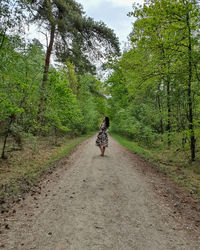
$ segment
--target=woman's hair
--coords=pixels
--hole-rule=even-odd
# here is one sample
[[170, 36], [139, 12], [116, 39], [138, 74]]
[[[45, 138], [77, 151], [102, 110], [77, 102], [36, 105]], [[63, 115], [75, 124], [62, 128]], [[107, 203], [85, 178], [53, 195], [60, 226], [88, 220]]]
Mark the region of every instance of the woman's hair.
[[109, 119], [106, 115], [105, 117], [105, 122], [107, 129], [109, 126]]

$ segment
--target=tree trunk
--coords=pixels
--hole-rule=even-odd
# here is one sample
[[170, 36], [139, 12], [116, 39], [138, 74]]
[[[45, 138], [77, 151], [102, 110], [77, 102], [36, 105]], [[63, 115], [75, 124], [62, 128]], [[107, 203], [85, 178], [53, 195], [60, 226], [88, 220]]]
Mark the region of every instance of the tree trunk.
[[190, 20], [189, 13], [187, 13], [187, 18], [188, 36], [188, 74], [188, 87], [187, 91], [188, 95], [188, 100], [189, 122], [190, 141], [190, 142], [191, 160], [194, 161], [195, 159], [195, 136], [194, 132], [193, 115], [193, 107], [191, 90], [192, 76], [192, 52], [191, 35]]
[[41, 119], [41, 116], [44, 108], [45, 96], [45, 92], [48, 79], [48, 75], [50, 63], [50, 59], [53, 47], [55, 35], [55, 26], [53, 23], [51, 26], [50, 39], [50, 41], [47, 49], [45, 63], [43, 77], [41, 89], [41, 94], [40, 101], [38, 109], [38, 114], [37, 119], [40, 123]]
[[166, 83], [167, 89], [167, 110], [168, 114], [167, 119], [167, 129], [166, 127], [167, 132], [167, 136], [168, 148], [170, 148], [171, 144], [171, 105], [170, 101], [171, 103], [170, 93], [171, 95], [170, 90], [170, 79], [171, 81], [169, 73], [170, 63], [169, 59], [168, 58], [168, 62], [165, 62], [166, 58], [167, 60], [165, 53], [166, 55], [164, 47], [162, 45], [162, 54], [164, 62], [164, 68], [167, 67], [168, 69], [167, 74], [165, 79], [164, 77], [164, 83]]
[[10, 121], [8, 125], [8, 128], [5, 134], [3, 146], [2, 151], [1, 157], [2, 159], [6, 159], [5, 155], [5, 151], [8, 135], [9, 137], [10, 131], [10, 127], [15, 118], [15, 116], [13, 115], [10, 116]]
[[2, 36], [2, 38], [0, 44], [0, 49], [4, 48], [3, 47], [4, 41], [5, 41], [6, 33], [6, 28], [5, 30], [1, 36]]
[[159, 110], [160, 118], [160, 131], [162, 135], [164, 132], [163, 120], [162, 111], [162, 107], [160, 98], [159, 94], [160, 90], [160, 85], [158, 88], [158, 93], [157, 98]]
[[169, 148], [171, 145], [171, 110], [170, 95], [170, 79], [168, 75], [167, 78], [167, 105], [168, 115], [167, 130], [168, 146]]

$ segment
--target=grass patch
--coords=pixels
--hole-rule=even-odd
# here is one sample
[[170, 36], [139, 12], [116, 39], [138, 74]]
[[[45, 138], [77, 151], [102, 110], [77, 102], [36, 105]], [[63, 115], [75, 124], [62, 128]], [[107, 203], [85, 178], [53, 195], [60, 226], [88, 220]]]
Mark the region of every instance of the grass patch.
[[136, 153], [141, 156], [145, 158], [151, 159], [151, 155], [148, 150], [145, 149], [140, 146], [136, 143], [127, 138], [120, 136], [114, 133], [111, 133], [112, 136], [121, 144], [128, 149], [135, 152]]
[[57, 145], [53, 144], [47, 139], [43, 138], [37, 141], [37, 147], [33, 147], [33, 143], [35, 144], [35, 142], [28, 142], [24, 145], [24, 150], [12, 153], [7, 160], [0, 160], [0, 202], [6, 199], [13, 198], [26, 192], [31, 189], [31, 187], [38, 183], [44, 175], [46, 173], [51, 169], [52, 165], [67, 155], [80, 143], [87, 139], [93, 135], [92, 133], [86, 135], [72, 139], [68, 138], [62, 138], [62, 141]]
[[198, 159], [194, 162], [189, 161], [189, 151], [177, 151], [176, 147], [170, 149], [166, 149], [159, 147], [145, 148], [141, 146], [127, 138], [113, 133], [110, 134], [121, 144], [126, 148], [134, 152], [143, 157], [155, 165], [159, 170], [159, 171], [163, 173], [172, 179], [172, 180], [180, 185], [190, 192], [195, 197], [200, 199], [200, 160]]

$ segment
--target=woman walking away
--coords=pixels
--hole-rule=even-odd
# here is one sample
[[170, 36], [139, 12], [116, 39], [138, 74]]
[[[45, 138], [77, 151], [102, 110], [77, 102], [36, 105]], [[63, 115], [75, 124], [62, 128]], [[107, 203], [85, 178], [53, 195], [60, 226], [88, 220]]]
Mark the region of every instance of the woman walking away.
[[103, 119], [103, 122], [100, 127], [96, 142], [96, 146], [98, 146], [100, 148], [101, 152], [101, 156], [104, 156], [105, 148], [108, 147], [108, 139], [107, 130], [109, 126], [109, 118], [105, 116]]

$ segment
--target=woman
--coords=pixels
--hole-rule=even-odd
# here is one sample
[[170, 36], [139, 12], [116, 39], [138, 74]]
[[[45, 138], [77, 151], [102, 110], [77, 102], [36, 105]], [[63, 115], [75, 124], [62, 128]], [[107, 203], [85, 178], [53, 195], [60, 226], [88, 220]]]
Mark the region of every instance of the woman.
[[107, 130], [109, 126], [109, 118], [105, 116], [103, 119], [103, 122], [100, 127], [96, 142], [96, 146], [98, 146], [100, 148], [101, 152], [101, 156], [104, 156], [105, 148], [108, 147], [108, 139]]

